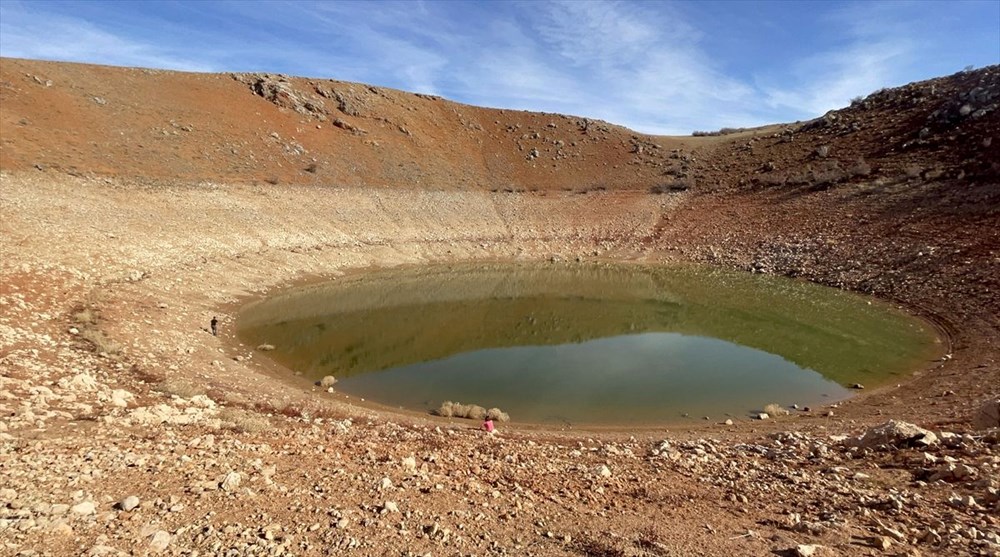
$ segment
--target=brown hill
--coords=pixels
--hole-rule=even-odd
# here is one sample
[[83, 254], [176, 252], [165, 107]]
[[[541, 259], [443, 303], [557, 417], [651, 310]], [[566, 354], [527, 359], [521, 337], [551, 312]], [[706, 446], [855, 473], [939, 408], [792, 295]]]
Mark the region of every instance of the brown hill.
[[580, 117], [472, 107], [439, 98], [353, 83], [262, 74], [205, 74], [3, 59], [0, 117], [4, 135], [0, 164], [8, 170], [42, 167], [70, 172], [171, 179], [449, 189], [460, 188], [538, 190], [579, 189], [644, 189], [701, 182], [705, 187], [757, 184], [820, 187], [857, 178], [918, 174], [923, 178], [967, 178], [973, 181], [996, 180], [1000, 146], [990, 140], [999, 121], [997, 89], [1000, 71], [996, 66], [878, 92], [814, 121], [761, 128], [712, 137], [660, 137], [643, 135], [605, 122]]
[[[896, 554], [988, 555], [1000, 552], [997, 456], [1000, 444], [989, 402], [1000, 397], [1000, 72], [996, 66], [882, 91], [809, 122], [683, 138], [648, 136], [587, 118], [481, 108], [366, 85], [266, 75], [211, 75], [0, 59], [0, 471], [0, 554], [37, 555], [199, 554], [204, 555], [865, 555], [889, 549]], [[940, 331], [943, 358], [920, 364], [913, 375], [843, 402], [766, 421], [739, 417], [612, 431], [502, 424], [500, 435], [485, 436], [466, 421], [419, 415], [325, 392], [273, 365], [263, 352], [239, 343], [233, 324], [242, 302], [293, 282], [397, 265], [496, 260], [688, 261], [802, 278], [887, 299], [926, 319]], [[874, 427], [894, 417], [934, 430], [936, 439], [904, 423]], [[222, 322], [218, 338], [206, 329], [214, 315]]]

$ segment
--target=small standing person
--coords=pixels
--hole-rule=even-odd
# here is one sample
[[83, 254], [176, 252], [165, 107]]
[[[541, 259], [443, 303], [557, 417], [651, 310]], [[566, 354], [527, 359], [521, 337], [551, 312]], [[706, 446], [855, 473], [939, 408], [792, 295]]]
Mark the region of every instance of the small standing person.
[[493, 420], [488, 418], [483, 421], [482, 427], [486, 432], [492, 434], [495, 430], [495, 426]]
[[211, 331], [213, 335], [213, 336], [217, 336], [218, 321], [217, 316], [213, 316], [213, 317], [210, 323]]

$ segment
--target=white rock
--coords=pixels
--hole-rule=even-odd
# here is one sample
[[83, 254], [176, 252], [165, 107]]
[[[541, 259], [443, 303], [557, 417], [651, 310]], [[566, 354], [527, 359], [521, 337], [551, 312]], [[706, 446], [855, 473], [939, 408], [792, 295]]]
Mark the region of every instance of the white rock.
[[229, 492], [235, 491], [239, 487], [242, 480], [241, 474], [237, 472], [229, 472], [219, 483], [222, 490]]
[[70, 378], [59, 379], [58, 384], [61, 388], [73, 391], [93, 391], [97, 389], [97, 381], [93, 376], [85, 373], [79, 373]]
[[611, 477], [612, 473], [608, 466], [604, 465], [600, 465], [596, 470], [597, 475], [601, 476], [606, 478]]
[[414, 473], [417, 469], [417, 465], [415, 457], [411, 456], [403, 458], [401, 462], [404, 469], [410, 473]]
[[124, 408], [128, 406], [128, 402], [134, 398], [133, 394], [125, 390], [120, 389], [112, 390], [111, 399], [111, 404], [116, 407]]
[[58, 520], [49, 525], [48, 531], [52, 533], [58, 535], [68, 536], [72, 536], [74, 532], [71, 526], [64, 520]]
[[759, 420], [766, 420], [770, 418], [769, 414], [765, 412], [761, 412], [757, 414], [756, 413], [755, 418]]
[[134, 495], [132, 495], [125, 498], [118, 503], [120, 509], [127, 512], [131, 511], [139, 506], [140, 501], [138, 497]]
[[399, 508], [396, 502], [391, 501], [387, 501], [383, 504], [382, 513], [399, 513]]
[[380, 483], [380, 490], [385, 490], [392, 489], [393, 485], [391, 479], [387, 477], [383, 477]]
[[815, 544], [802, 544], [795, 547], [794, 553], [796, 557], [812, 557], [823, 546]]
[[163, 530], [158, 530], [150, 537], [149, 548], [150, 552], [155, 553], [159, 553], [165, 551], [171, 540], [171, 537], [169, 533]]
[[938, 443], [938, 438], [934, 433], [910, 423], [895, 420], [891, 420], [883, 424], [868, 429], [862, 436], [851, 441], [852, 445], [864, 448], [873, 448], [881, 446], [898, 447], [921, 446], [928, 446]]
[[96, 510], [95, 504], [91, 501], [85, 501], [74, 505], [71, 508], [71, 512], [78, 515], [87, 515], [94, 514]]

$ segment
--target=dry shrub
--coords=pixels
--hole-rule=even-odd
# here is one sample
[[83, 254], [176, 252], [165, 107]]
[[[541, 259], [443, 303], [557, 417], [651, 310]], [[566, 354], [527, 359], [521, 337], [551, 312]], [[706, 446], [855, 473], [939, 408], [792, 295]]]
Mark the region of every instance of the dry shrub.
[[505, 422], [509, 421], [509, 415], [498, 408], [493, 407], [489, 409], [486, 413], [486, 418], [494, 421]]
[[110, 339], [100, 330], [93, 328], [84, 328], [79, 332], [79, 337], [89, 342], [97, 353], [105, 353], [109, 355], [115, 355], [119, 354], [122, 348], [120, 344]]
[[623, 540], [586, 533], [574, 544], [576, 549], [581, 553], [587, 557], [625, 557], [631, 553], [632, 549]]
[[88, 308], [83, 308], [73, 313], [72, 317], [73, 321], [79, 324], [90, 325], [96, 324], [98, 320], [98, 316], [95, 310]]
[[859, 158], [853, 165], [849, 167], [848, 172], [851, 176], [867, 176], [871, 174], [872, 168], [863, 158]]
[[436, 410], [433, 413], [439, 416], [446, 417], [455, 417], [479, 420], [486, 419], [491, 413], [497, 417], [492, 419], [503, 421], [509, 420], [509, 416], [496, 408], [492, 408], [489, 412], [481, 406], [470, 404], [463, 404], [450, 401], [446, 401]]
[[454, 417], [454, 403], [450, 401], [445, 401], [447, 402], [442, 403], [438, 409], [433, 412], [435, 414], [439, 416], [446, 417]]
[[837, 183], [843, 181], [848, 177], [837, 161], [826, 161], [811, 171], [812, 183], [815, 186], [823, 186]]
[[765, 406], [763, 410], [766, 413], [770, 416], [781, 416], [791, 414], [788, 410], [776, 403], [770, 403]]
[[327, 375], [322, 378], [318, 383], [322, 388], [327, 389], [334, 386], [337, 382], [337, 379], [331, 375]]
[[185, 399], [189, 399], [195, 396], [205, 394], [205, 390], [200, 386], [185, 380], [177, 378], [172, 378], [164, 380], [155, 388], [161, 392], [168, 395], [174, 395]]
[[220, 420], [228, 427], [239, 432], [254, 433], [266, 430], [270, 427], [270, 422], [264, 417], [259, 414], [240, 408], [233, 408], [224, 408], [219, 414]]

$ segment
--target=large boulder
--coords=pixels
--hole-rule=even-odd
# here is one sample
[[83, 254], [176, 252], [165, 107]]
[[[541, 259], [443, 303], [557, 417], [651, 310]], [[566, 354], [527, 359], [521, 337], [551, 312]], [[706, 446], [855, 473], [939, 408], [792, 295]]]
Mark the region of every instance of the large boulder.
[[860, 437], [850, 440], [850, 444], [857, 447], [866, 448], [888, 447], [892, 448], [915, 447], [925, 447], [938, 443], [938, 437], [932, 432], [910, 423], [895, 420], [891, 420], [883, 424], [870, 428]]
[[988, 429], [1000, 427], [1000, 398], [988, 400], [981, 405], [973, 419], [973, 424], [976, 429]]

